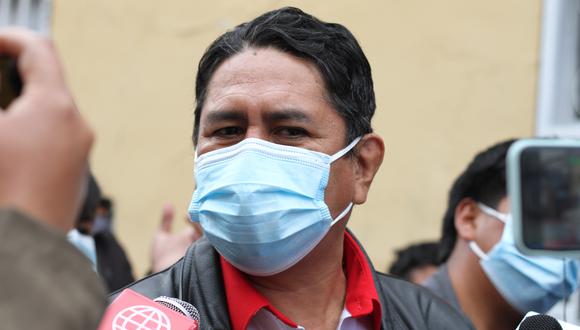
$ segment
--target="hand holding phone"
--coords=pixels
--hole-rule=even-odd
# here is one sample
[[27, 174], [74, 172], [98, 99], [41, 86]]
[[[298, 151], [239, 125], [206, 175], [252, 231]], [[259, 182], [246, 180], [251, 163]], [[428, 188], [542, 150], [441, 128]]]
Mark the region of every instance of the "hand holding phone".
[[0, 56], [0, 110], [5, 110], [8, 106], [21, 92], [22, 84], [18, 72], [17, 63], [15, 59], [7, 56]]
[[0, 115], [0, 208], [15, 208], [50, 226], [66, 231], [72, 227], [78, 213], [86, 177], [88, 155], [93, 139], [93, 133], [78, 111], [73, 98], [65, 82], [62, 67], [54, 47], [49, 39], [23, 29], [0, 29], [0, 52], [22, 60], [19, 65], [24, 88], [17, 101], [10, 105], [7, 112]]
[[[30, 29], [41, 34], [47, 35], [49, 31], [51, 8], [51, 1], [47, 0], [0, 0], [0, 28], [5, 27], [22, 27]], [[0, 54], [0, 110], [6, 110], [9, 104], [21, 93], [22, 85], [17, 66], [17, 59], [6, 54]]]

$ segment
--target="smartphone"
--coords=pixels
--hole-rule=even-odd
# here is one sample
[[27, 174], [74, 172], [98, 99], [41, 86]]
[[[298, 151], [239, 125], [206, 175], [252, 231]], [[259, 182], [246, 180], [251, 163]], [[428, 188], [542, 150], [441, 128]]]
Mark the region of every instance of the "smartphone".
[[0, 109], [2, 110], [6, 109], [11, 102], [21, 93], [22, 84], [18, 73], [16, 60], [7, 56], [0, 56]]
[[[24, 27], [35, 31], [42, 34], [49, 35], [52, 10], [52, 2], [49, 0], [0, 0], [0, 28], [12, 26]], [[0, 54], [0, 109], [5, 110], [12, 101], [20, 94], [22, 86], [21, 80], [18, 74], [16, 59]]]
[[507, 157], [507, 175], [508, 191], [514, 228], [516, 245], [523, 253], [531, 255], [548, 255], [554, 257], [580, 257], [580, 140], [555, 139], [526, 139], [517, 141], [510, 147]]

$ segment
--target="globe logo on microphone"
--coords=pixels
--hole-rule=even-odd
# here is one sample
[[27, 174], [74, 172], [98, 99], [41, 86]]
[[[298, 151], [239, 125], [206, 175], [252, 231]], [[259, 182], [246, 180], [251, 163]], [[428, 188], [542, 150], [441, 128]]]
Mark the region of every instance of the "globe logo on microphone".
[[112, 322], [112, 330], [171, 330], [171, 323], [167, 315], [160, 310], [154, 307], [145, 305], [136, 305], [124, 309], [117, 313]]

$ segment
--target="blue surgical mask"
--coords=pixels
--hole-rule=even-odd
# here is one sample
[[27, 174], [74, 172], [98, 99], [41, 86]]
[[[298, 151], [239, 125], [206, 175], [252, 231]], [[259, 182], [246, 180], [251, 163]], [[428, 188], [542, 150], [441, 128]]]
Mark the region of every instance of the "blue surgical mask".
[[91, 234], [93, 235], [105, 232], [111, 232], [113, 231], [110, 218], [106, 216], [101, 215], [97, 215], [93, 223], [91, 230]]
[[356, 139], [345, 148], [332, 156], [302, 148], [280, 145], [253, 138], [248, 138], [235, 145], [206, 153], [196, 158], [195, 169], [196, 188], [189, 209], [190, 220], [200, 223], [208, 240], [222, 256], [237, 268], [246, 273], [259, 276], [273, 275], [289, 268], [306, 256], [324, 237], [332, 225], [344, 217], [354, 205], [350, 202], [334, 220], [323, 198], [328, 181], [331, 163], [343, 156], [357, 144], [360, 138]]
[[483, 252], [479, 246], [472, 240], [469, 244], [470, 248], [480, 259], [480, 263], [486, 275], [506, 301], [522, 314], [532, 311], [542, 313], [546, 312], [559, 301], [569, 296], [577, 287], [578, 279], [579, 263], [575, 260], [546, 257], [536, 257], [526, 256], [520, 253], [515, 246], [511, 216], [499, 212], [483, 204], [479, 204], [480, 209], [485, 213], [505, 223], [504, 229], [499, 242], [487, 253]]
[[89, 235], [85, 235], [81, 233], [76, 229], [73, 229], [67, 233], [67, 240], [73, 245], [88, 258], [92, 265], [94, 270], [96, 271], [96, 266], [97, 260], [95, 243], [93, 237]]

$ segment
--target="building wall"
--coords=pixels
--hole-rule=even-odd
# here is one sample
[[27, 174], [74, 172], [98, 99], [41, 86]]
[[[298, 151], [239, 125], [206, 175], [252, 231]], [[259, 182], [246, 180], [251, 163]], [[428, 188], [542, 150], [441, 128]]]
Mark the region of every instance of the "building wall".
[[355, 208], [350, 226], [365, 245], [377, 268], [384, 269], [393, 256], [393, 249], [414, 241], [438, 238], [448, 188], [453, 180], [477, 151], [503, 138], [532, 135], [533, 126], [538, 58], [541, 4], [539, 0], [342, 1], [200, 1], [178, 0], [164, 1], [142, 0], [55, 0], [54, 35], [65, 65], [69, 82], [81, 110], [98, 134], [91, 162], [102, 187], [117, 202], [116, 229], [133, 262], [137, 275], [142, 275], [149, 266], [149, 243], [159, 221], [163, 202], [171, 202], [177, 207], [177, 229], [185, 226], [184, 218], [193, 187], [193, 150], [191, 140], [194, 100], [194, 79], [198, 60], [208, 44], [227, 29], [269, 10], [286, 5], [297, 6], [327, 21], [340, 22], [349, 28], [359, 40], [372, 65], [378, 106], [373, 127], [386, 141], [386, 156], [366, 204]]

